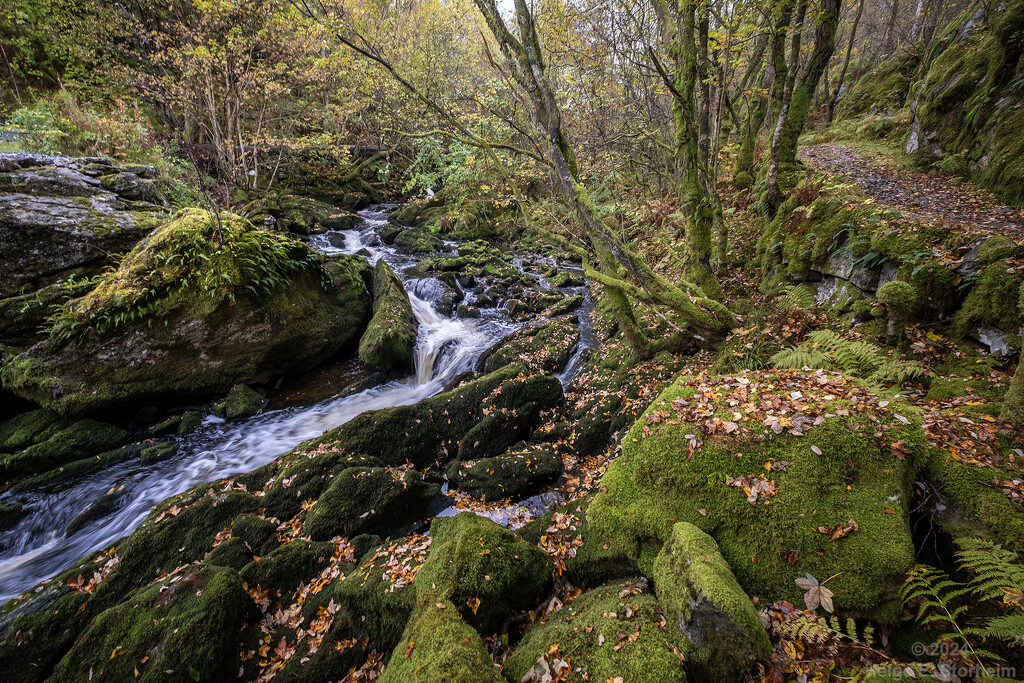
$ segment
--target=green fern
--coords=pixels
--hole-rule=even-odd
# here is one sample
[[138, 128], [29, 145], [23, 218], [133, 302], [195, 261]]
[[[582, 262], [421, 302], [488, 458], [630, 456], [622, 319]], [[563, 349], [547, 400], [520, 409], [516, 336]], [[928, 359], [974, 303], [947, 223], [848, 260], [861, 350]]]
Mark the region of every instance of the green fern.
[[783, 369], [835, 369], [849, 375], [858, 376], [875, 383], [898, 383], [923, 377], [927, 372], [916, 363], [899, 359], [888, 355], [878, 346], [868, 341], [847, 339], [830, 330], [817, 330], [808, 334], [807, 341], [798, 346], [785, 349], [774, 355], [772, 361], [776, 368]]
[[815, 306], [817, 302], [813, 293], [808, 289], [801, 286], [787, 285], [780, 290], [778, 297], [775, 299], [775, 306], [780, 310], [784, 312], [790, 312], [798, 310], [806, 310]]
[[960, 565], [975, 574], [968, 587], [979, 600], [998, 600], [1011, 606], [1011, 613], [989, 619], [982, 625], [965, 629], [967, 633], [998, 639], [1014, 645], [1024, 645], [1024, 601], [1024, 567], [1018, 563], [1018, 554], [1004, 549], [990, 542], [977, 539], [968, 539], [960, 543], [962, 550], [956, 554]]
[[907, 581], [900, 592], [905, 606], [912, 603], [917, 606], [916, 621], [921, 626], [930, 626], [938, 632], [936, 642], [959, 642], [962, 646], [958, 653], [971, 660], [980, 668], [984, 667], [982, 657], [999, 660], [999, 655], [975, 648], [968, 640], [966, 630], [959, 624], [968, 608], [968, 604], [963, 599], [971, 594], [971, 588], [954, 581], [943, 571], [920, 564], [908, 574]]

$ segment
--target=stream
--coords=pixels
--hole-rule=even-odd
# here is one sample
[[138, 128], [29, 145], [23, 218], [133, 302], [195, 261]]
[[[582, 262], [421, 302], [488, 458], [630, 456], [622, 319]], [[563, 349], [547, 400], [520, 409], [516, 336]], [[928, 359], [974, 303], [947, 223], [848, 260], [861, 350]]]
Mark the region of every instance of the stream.
[[[0, 605], [97, 550], [108, 548], [133, 531], [160, 501], [199, 484], [256, 469], [304, 442], [340, 425], [366, 411], [414, 403], [438, 393], [458, 375], [472, 368], [482, 353], [521, 325], [511, 322], [500, 308], [484, 308], [479, 319], [463, 319], [438, 313], [430, 299], [439, 293], [430, 278], [403, 278], [419, 325], [414, 374], [348, 395], [327, 399], [313, 405], [290, 407], [261, 413], [244, 420], [227, 422], [210, 415], [198, 429], [182, 439], [178, 453], [165, 461], [144, 465], [136, 458], [76, 479], [25, 492], [9, 492], [0, 496], [0, 503], [23, 505], [26, 513], [16, 526], [0, 534]], [[376, 232], [394, 206], [380, 205], [362, 210], [355, 230], [326, 232], [309, 238], [311, 246], [327, 254], [361, 254], [372, 264], [382, 257], [400, 276], [418, 260], [382, 244]], [[580, 293], [586, 298], [580, 313], [581, 341], [559, 378], [566, 387], [578, 371], [586, 349], [596, 345], [588, 316], [592, 306], [586, 287], [565, 289], [569, 295]], [[122, 487], [117, 509], [69, 534], [66, 528], [97, 499]], [[465, 292], [467, 301], [472, 301], [472, 292]]]

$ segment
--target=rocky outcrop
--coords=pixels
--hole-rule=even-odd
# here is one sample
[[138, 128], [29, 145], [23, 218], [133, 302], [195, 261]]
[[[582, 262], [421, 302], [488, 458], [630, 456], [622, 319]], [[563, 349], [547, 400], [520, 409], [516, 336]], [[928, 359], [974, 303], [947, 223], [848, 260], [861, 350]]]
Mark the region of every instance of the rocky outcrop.
[[122, 168], [103, 158], [79, 158], [21, 153], [0, 153], [0, 260], [5, 264], [0, 273], [0, 298], [21, 294], [25, 286], [34, 289], [65, 278], [70, 274], [92, 274], [108, 263], [111, 254], [125, 253], [164, 219], [162, 201], [148, 167]]
[[221, 214], [220, 228], [204, 211], [187, 211], [157, 230], [128, 255], [117, 270], [106, 275], [94, 291], [65, 305], [53, 326], [49, 338], [7, 362], [0, 373], [5, 388], [64, 415], [79, 414], [144, 402], [157, 402], [224, 392], [240, 382], [266, 381], [271, 376], [304, 370], [350, 344], [360, 335], [370, 312], [365, 285], [368, 266], [360, 257], [340, 257], [326, 262], [304, 245], [279, 234], [255, 229], [250, 223], [230, 214]]
[[997, 7], [978, 2], [949, 25], [934, 41], [926, 75], [912, 90], [910, 111], [913, 116], [905, 148], [923, 167], [938, 164], [947, 170], [966, 174], [1010, 203], [1024, 203], [1024, 187], [1019, 181], [1024, 175], [1024, 94], [1018, 86], [1021, 55], [1024, 50], [1024, 0], [1010, 0]]

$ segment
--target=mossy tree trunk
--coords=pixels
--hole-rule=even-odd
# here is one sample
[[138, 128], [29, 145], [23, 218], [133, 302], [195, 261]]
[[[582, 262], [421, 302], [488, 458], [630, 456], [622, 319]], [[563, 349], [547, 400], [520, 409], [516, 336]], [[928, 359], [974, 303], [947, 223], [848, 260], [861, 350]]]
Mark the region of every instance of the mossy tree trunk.
[[769, 19], [770, 46], [766, 63], [761, 68], [758, 80], [760, 86], [752, 93], [741, 135], [734, 176], [736, 187], [745, 188], [752, 184], [754, 173], [754, 160], [758, 135], [770, 110], [782, 97], [782, 91], [777, 85], [784, 85], [787, 69], [785, 62], [785, 39], [794, 0], [781, 0], [775, 7]]
[[841, 0], [821, 0], [820, 8], [816, 18], [815, 43], [805, 71], [793, 91], [784, 126], [781, 128], [780, 149], [780, 160], [782, 164], [793, 164], [795, 160], [798, 139], [806, 124], [812, 99], [818, 84], [834, 52], [841, 5]]
[[[526, 0], [514, 0], [518, 37], [510, 31], [494, 0], [473, 0], [496, 40], [510, 74], [527, 96], [536, 123], [547, 143], [546, 154], [555, 172], [557, 192], [572, 208], [598, 258], [598, 270], [585, 265], [587, 275], [607, 288], [617, 319], [638, 356], [648, 356], [664, 348], [682, 348], [698, 343], [713, 343], [731, 328], [735, 319], [725, 306], [707, 295], [700, 285], [687, 281], [675, 286], [657, 274], [600, 220], [587, 190], [581, 181], [577, 158], [561, 126], [561, 113], [547, 71], [536, 26]], [[630, 296], [648, 304], [667, 307], [682, 320], [676, 333], [666, 340], [651, 340], [636, 317]], [[686, 188], [706, 201], [698, 206], [698, 223], [701, 227], [713, 224], [713, 212], [696, 174], [688, 172]], [[684, 112], [690, 131], [695, 132], [693, 113], [693, 94], [696, 66], [695, 47], [689, 64], [693, 76], [688, 79], [689, 107]], [[704, 239], [687, 235], [688, 246], [692, 241], [697, 254], [710, 254], [710, 231]], [[687, 142], [687, 152], [695, 162], [699, 158], [695, 134]], [[694, 12], [690, 12], [689, 27], [690, 45], [693, 45]]]
[[828, 99], [827, 112], [827, 122], [832, 123], [834, 116], [834, 112], [839, 100], [852, 55], [852, 51], [860, 21], [864, 10], [865, 0], [860, 0], [851, 29], [842, 68], [841, 68], [835, 90], [831, 97], [828, 97], [828, 89], [826, 86], [825, 93]]
[[[655, 6], [667, 51], [673, 62], [672, 73], [668, 75], [654, 54], [652, 57], [673, 98], [672, 105], [675, 130], [675, 160], [681, 172], [678, 194], [685, 223], [684, 267], [686, 278], [709, 297], [720, 300], [722, 292], [711, 266], [715, 232], [726, 230], [719, 196], [707, 162], [708, 152], [704, 144], [705, 115], [710, 111], [710, 102], [705, 106], [702, 101], [710, 99], [710, 91], [704, 91], [701, 75], [701, 55], [706, 56], [708, 0], [657, 0]], [[721, 243], [720, 251], [727, 242], [727, 237]], [[703, 96], [698, 99], [698, 86]]]

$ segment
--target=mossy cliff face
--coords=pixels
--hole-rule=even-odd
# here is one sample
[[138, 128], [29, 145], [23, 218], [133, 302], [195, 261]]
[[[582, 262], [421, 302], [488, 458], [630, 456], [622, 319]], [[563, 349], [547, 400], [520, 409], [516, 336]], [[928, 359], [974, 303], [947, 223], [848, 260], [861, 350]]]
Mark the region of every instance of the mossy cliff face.
[[373, 316], [359, 343], [359, 353], [364, 362], [386, 370], [396, 367], [411, 369], [413, 365], [413, 354], [418, 332], [418, 325], [407, 294], [401, 281], [385, 261], [380, 258], [373, 270]]
[[914, 550], [907, 521], [912, 477], [928, 456], [927, 445], [916, 411], [903, 403], [884, 401], [848, 379], [821, 373], [750, 373], [735, 377], [682, 377], [658, 398], [623, 440], [623, 455], [611, 465], [601, 482], [606, 491], [597, 495], [587, 510], [589, 529], [632, 558], [643, 572], [650, 573], [657, 553], [670, 537], [674, 522], [687, 521], [714, 537], [744, 590], [766, 601], [785, 599], [799, 605], [803, 595], [793, 581], [807, 573], [824, 580], [838, 573], [831, 583], [837, 611], [892, 621], [899, 615], [898, 585], [913, 562]]
[[369, 313], [364, 280], [368, 267], [359, 257], [342, 257], [325, 263], [304, 245], [281, 235], [258, 230], [239, 217], [222, 213], [219, 226], [206, 212], [190, 210], [153, 232], [86, 296], [68, 302], [55, 318], [50, 338], [9, 361], [0, 372], [4, 388], [62, 414], [78, 414], [139, 402], [224, 392], [237, 383], [265, 380], [272, 375], [303, 370], [352, 342], [362, 331]]
[[923, 165], [940, 160], [947, 166], [951, 164], [1000, 196], [1005, 201], [1016, 204], [1024, 203], [1024, 188], [1019, 181], [1024, 174], [1024, 108], [1019, 107], [1024, 97], [1019, 87], [1012, 87], [1019, 77], [1024, 46], [1024, 1], [1010, 0], [999, 7], [974, 4], [935, 40], [927, 73], [911, 95], [913, 120], [906, 145], [906, 153], [916, 155]]

